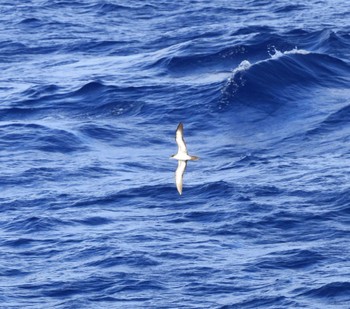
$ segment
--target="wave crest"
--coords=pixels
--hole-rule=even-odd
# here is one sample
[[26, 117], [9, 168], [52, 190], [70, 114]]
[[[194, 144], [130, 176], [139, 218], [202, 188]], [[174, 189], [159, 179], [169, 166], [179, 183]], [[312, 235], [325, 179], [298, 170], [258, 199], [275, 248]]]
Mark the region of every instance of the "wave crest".
[[348, 80], [347, 76], [350, 70], [349, 65], [339, 59], [326, 55], [308, 52], [310, 51], [295, 48], [291, 50], [283, 52], [274, 49], [270, 53], [270, 58], [252, 63], [247, 60], [242, 61], [233, 71], [227, 82], [222, 90], [222, 97], [219, 105], [219, 109], [225, 109], [229, 106], [236, 105], [247, 105], [265, 109], [270, 112], [282, 104], [283, 105], [289, 102], [295, 102], [299, 97], [307, 96], [310, 91], [317, 88], [328, 87], [344, 87]]

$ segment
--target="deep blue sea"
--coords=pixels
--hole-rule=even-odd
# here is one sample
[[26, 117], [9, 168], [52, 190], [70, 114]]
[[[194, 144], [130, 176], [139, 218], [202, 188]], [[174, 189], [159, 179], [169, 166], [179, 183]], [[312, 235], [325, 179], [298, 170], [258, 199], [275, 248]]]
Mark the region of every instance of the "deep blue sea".
[[[0, 308], [213, 308], [217, 309], [250, 308], [350, 308], [350, 5], [348, 0], [246, 0], [181, 0], [177, 1], [155, 0], [0, 0]], [[182, 121], [189, 153], [200, 157], [199, 161], [187, 163], [182, 196], [178, 194], [174, 179], [177, 162], [168, 158], [177, 151], [174, 132]]]

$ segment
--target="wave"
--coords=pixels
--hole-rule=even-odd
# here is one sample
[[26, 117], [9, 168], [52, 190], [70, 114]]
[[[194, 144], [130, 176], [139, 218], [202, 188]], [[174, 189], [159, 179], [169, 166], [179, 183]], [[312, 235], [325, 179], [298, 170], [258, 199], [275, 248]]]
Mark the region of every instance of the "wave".
[[59, 115], [71, 118], [74, 117], [97, 117], [102, 115], [107, 117], [126, 116], [135, 116], [141, 113], [144, 106], [143, 97], [144, 92], [151, 91], [151, 87], [120, 87], [112, 85], [106, 85], [101, 82], [89, 82], [76, 90], [70, 91], [64, 91], [60, 88], [54, 85], [41, 86], [39, 87], [35, 86], [23, 91], [22, 100], [13, 102], [8, 106], [0, 109], [0, 120], [12, 120], [36, 118], [44, 118], [48, 116], [48, 109], [51, 114]]
[[86, 146], [82, 142], [76, 135], [71, 132], [65, 130], [52, 128], [43, 125], [28, 123], [30, 124], [20, 123], [11, 123], [7, 124], [0, 125], [0, 135], [1, 147], [5, 149], [14, 151], [37, 150], [48, 152], [58, 152], [67, 153], [86, 150]]
[[[9, 222], [5, 228], [9, 231], [16, 231], [20, 230], [25, 233], [33, 233], [58, 229], [63, 226], [67, 226], [67, 223], [61, 219], [49, 217], [43, 217], [31, 216], [27, 218], [17, 218], [13, 222]], [[21, 238], [14, 240], [10, 240], [5, 244], [12, 247], [24, 247], [28, 244], [34, 243], [36, 242], [34, 239]]]
[[292, 250], [271, 253], [273, 254], [269, 255], [271, 256], [260, 258], [257, 262], [255, 266], [260, 268], [275, 269], [283, 268], [294, 269], [306, 268], [311, 266], [317, 264], [326, 259], [326, 258], [317, 252], [310, 250], [303, 250], [296, 249]]
[[253, 64], [246, 60], [241, 63], [233, 72], [227, 83], [222, 91], [222, 98], [220, 104], [220, 109], [231, 105], [244, 105], [251, 106], [271, 112], [282, 105], [290, 104], [306, 96], [312, 89], [319, 88], [344, 88], [348, 83], [348, 75], [350, 71], [350, 66], [342, 60], [326, 55], [313, 53], [303, 50], [294, 49], [289, 51], [283, 52], [276, 51], [269, 59], [259, 61]]
[[201, 45], [201, 39], [205, 42], [213, 35], [222, 35], [221, 33], [211, 32], [204, 33], [199, 37], [194, 39], [199, 44], [193, 44], [193, 40], [168, 47], [159, 52], [154, 55], [155, 61], [148, 66], [151, 67], [157, 67], [169, 74], [178, 74], [183, 75], [190, 74], [194, 74], [205, 71], [226, 71], [244, 60], [248, 60], [252, 63], [257, 63], [277, 51], [287, 54], [296, 51], [304, 51], [308, 50], [312, 54], [320, 54], [329, 55], [341, 59], [343, 54], [350, 48], [350, 37], [347, 33], [337, 32], [326, 29], [318, 31], [310, 32], [300, 29], [295, 29], [283, 34], [275, 34], [273, 28], [264, 26], [250, 26], [241, 28], [231, 33], [232, 41], [225, 44], [230, 46], [222, 48], [221, 44], [212, 43], [209, 48]]
[[37, 18], [26, 18], [22, 20], [18, 23], [21, 24], [30, 24], [32, 26], [40, 26], [41, 22], [41, 20]]
[[143, 17], [154, 16], [155, 12], [156, 12], [157, 8], [156, 6], [148, 3], [147, 4], [133, 5], [127, 5], [115, 4], [105, 1], [101, 1], [95, 5], [95, 9], [96, 9], [98, 14], [105, 15], [112, 14], [116, 12], [122, 13], [125, 17], [125, 13], [127, 15], [133, 15], [137, 14], [138, 17], [145, 16]]
[[327, 117], [305, 133], [305, 138], [312, 138], [316, 136], [329, 134], [333, 133], [338, 134], [340, 138], [344, 137], [342, 130], [349, 128], [350, 110], [350, 105], [346, 105], [348, 106], [343, 107], [327, 116]]
[[300, 11], [306, 9], [304, 8], [308, 8], [304, 5], [284, 5], [277, 8], [273, 11], [276, 13], [289, 13], [293, 11]]
[[[242, 27], [230, 34], [231, 40], [227, 43], [225, 48], [220, 44], [213, 42], [209, 46], [201, 44], [202, 42], [217, 36], [223, 35], [223, 33], [216, 31], [208, 31], [193, 39], [172, 46], [164, 49], [161, 53], [158, 51], [160, 58], [156, 60], [158, 64], [168, 65], [170, 70], [181, 69], [191, 65], [195, 66], [200, 65], [206, 67], [214, 62], [222, 65], [227, 64], [229, 60], [234, 63], [241, 61], [240, 56], [252, 59], [260, 59], [265, 55], [269, 49], [277, 49], [283, 51], [291, 50], [297, 46], [301, 49], [306, 49], [318, 52], [317, 47], [324, 45], [328, 42], [332, 46], [332, 37], [346, 45], [347, 38], [346, 34], [336, 33], [326, 29], [322, 31], [310, 32], [299, 29], [283, 34], [279, 34], [275, 33], [273, 28], [265, 26], [255, 26]], [[339, 44], [335, 43], [333, 47], [339, 47]]]
[[[196, 72], [205, 70], [208, 71], [219, 70], [226, 71], [233, 66], [238, 64], [245, 59], [249, 59], [257, 61], [266, 56], [269, 49], [274, 48], [285, 50], [293, 49], [296, 45], [291, 42], [286, 41], [281, 35], [273, 34], [255, 34], [261, 27], [242, 28], [232, 34], [231, 44], [227, 47], [223, 48], [221, 44], [212, 44], [209, 49], [199, 44], [195, 45], [190, 41], [173, 46], [165, 49], [160, 54], [159, 52], [154, 56], [160, 56], [149, 66], [154, 67], [158, 67], [170, 74], [178, 73], [187, 74], [192, 71]], [[238, 44], [235, 36], [245, 34], [253, 34], [251, 38], [245, 40], [245, 43]], [[213, 34], [209, 32], [202, 36], [204, 41]]]
[[91, 115], [102, 115], [123, 116], [121, 115], [135, 116], [140, 113], [144, 105], [141, 99], [142, 97], [142, 93], [146, 91], [144, 87], [121, 87], [110, 85], [105, 85], [99, 82], [91, 82], [86, 84], [78, 90], [68, 94], [66, 97], [77, 102], [84, 102], [84, 106], [79, 106], [80, 110]]
[[[285, 33], [289, 38], [289, 40], [295, 42], [296, 45], [308, 50], [312, 50], [314, 52], [333, 55], [333, 56], [341, 58], [346, 54], [350, 47], [350, 37], [348, 33], [340, 31], [335, 32], [330, 29], [326, 29], [310, 32], [303, 29], [294, 29]], [[348, 59], [344, 58], [344, 62]]]
[[339, 282], [334, 282], [328, 283], [323, 285], [318, 288], [310, 289], [307, 291], [301, 294], [301, 295], [305, 296], [309, 296], [313, 298], [326, 298], [330, 301], [331, 300], [339, 300], [344, 299], [344, 301], [348, 301], [349, 300], [350, 282], [346, 281], [337, 281]]

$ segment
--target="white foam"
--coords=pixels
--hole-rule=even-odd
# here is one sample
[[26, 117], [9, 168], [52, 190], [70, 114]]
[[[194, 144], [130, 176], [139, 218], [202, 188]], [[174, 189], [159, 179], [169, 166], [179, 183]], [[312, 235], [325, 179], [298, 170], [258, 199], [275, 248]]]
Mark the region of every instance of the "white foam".
[[241, 62], [238, 67], [234, 69], [232, 73], [233, 73], [233, 75], [238, 72], [243, 71], [245, 71], [249, 69], [252, 65], [248, 60], [245, 60]]
[[285, 55], [292, 54], [300, 54], [305, 55], [310, 53], [309, 51], [301, 49], [298, 49], [296, 46], [294, 49], [287, 51], [282, 52], [278, 50], [274, 47], [273, 48], [273, 53], [269, 52], [271, 59], [276, 59], [281, 57]]
[[295, 48], [291, 50], [282, 52], [273, 47], [273, 49], [271, 53], [269, 50], [269, 54], [270, 58], [262, 60], [260, 60], [255, 63], [251, 63], [247, 60], [243, 60], [236, 68], [232, 70], [232, 76], [227, 80], [231, 81], [232, 80], [236, 73], [248, 70], [248, 69], [254, 65], [262, 63], [268, 61], [275, 60], [286, 55], [295, 54], [301, 54], [303, 55], [310, 54], [310, 52], [306, 50]]

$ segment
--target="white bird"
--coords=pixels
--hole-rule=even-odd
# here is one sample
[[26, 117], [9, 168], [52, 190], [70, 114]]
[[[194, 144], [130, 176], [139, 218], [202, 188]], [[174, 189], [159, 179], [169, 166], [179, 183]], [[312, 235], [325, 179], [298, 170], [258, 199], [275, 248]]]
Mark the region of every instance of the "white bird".
[[175, 173], [175, 177], [177, 189], [180, 195], [182, 194], [183, 180], [183, 176], [187, 165], [187, 161], [190, 160], [197, 160], [200, 158], [196, 156], [190, 156], [188, 153], [185, 141], [184, 142], [183, 131], [183, 125], [181, 122], [177, 127], [175, 140], [176, 140], [178, 146], [178, 150], [177, 154], [171, 156], [171, 158], [178, 160], [178, 166]]

